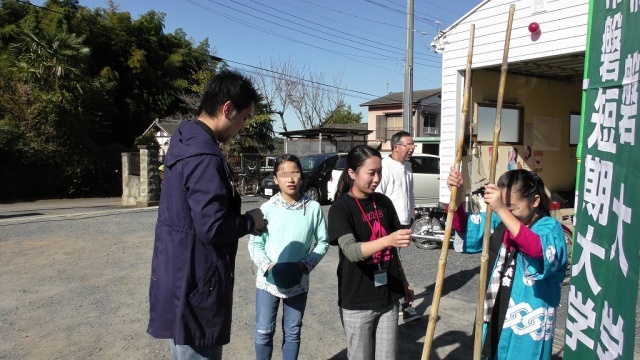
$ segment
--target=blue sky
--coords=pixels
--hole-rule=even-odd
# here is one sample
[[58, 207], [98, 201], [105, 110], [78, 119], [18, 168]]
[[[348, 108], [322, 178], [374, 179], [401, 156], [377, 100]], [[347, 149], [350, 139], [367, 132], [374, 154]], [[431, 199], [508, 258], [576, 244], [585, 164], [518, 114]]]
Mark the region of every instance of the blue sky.
[[[404, 61], [406, 41], [406, 0], [114, 0], [121, 10], [130, 12], [134, 20], [150, 9], [165, 13], [165, 33], [181, 28], [197, 42], [207, 37], [215, 55], [227, 60], [230, 66], [245, 71], [255, 71], [254, 67], [267, 66], [273, 60], [291, 60], [299, 69], [305, 66], [313, 72], [325, 74], [325, 84], [334, 85], [334, 78], [341, 78], [340, 87], [346, 89], [345, 100], [355, 112], [362, 112], [365, 122], [367, 111], [360, 104], [391, 92], [404, 91]], [[478, 4], [480, 0], [415, 0], [414, 72], [414, 90], [440, 88], [441, 76], [441, 55], [435, 54], [428, 45], [438, 31], [444, 29]], [[296, 130], [302, 127], [293, 112], [285, 113], [288, 130]], [[91, 8], [107, 6], [107, 0], [80, 0], [80, 5]], [[274, 130], [282, 131], [279, 122], [274, 122]], [[32, 4], [41, 5], [45, 0], [31, 0]]]

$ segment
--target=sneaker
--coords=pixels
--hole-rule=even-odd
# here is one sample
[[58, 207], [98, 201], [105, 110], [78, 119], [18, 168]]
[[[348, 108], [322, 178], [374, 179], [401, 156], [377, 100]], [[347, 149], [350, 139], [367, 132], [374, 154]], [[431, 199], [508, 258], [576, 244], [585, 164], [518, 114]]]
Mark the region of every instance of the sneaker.
[[418, 314], [412, 306], [407, 306], [409, 307], [404, 308], [402, 312], [403, 312], [403, 320], [404, 322], [408, 322], [420, 319], [423, 315]]

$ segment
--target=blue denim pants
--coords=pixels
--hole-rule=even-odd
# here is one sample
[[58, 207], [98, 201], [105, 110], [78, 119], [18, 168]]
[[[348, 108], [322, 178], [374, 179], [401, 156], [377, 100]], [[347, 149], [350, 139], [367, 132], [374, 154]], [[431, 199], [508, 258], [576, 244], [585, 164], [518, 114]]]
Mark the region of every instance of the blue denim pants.
[[206, 346], [184, 345], [176, 345], [173, 339], [170, 339], [170, 348], [171, 352], [172, 360], [222, 360], [222, 346]]
[[280, 300], [283, 302], [283, 307], [282, 326], [283, 332], [282, 359], [286, 360], [297, 359], [299, 353], [301, 333], [302, 321], [307, 301], [307, 292], [288, 298], [279, 298], [261, 289], [257, 289], [256, 294], [256, 317], [255, 342], [256, 360], [271, 359], [273, 348], [273, 338], [276, 326], [276, 318]]

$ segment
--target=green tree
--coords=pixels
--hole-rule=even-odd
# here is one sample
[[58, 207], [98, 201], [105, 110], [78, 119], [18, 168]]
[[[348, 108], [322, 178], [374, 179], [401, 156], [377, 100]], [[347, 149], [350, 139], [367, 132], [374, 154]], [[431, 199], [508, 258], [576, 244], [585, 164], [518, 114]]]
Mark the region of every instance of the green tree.
[[[12, 0], [0, 0], [0, 166], [12, 169], [11, 176], [0, 179], [0, 197], [9, 194], [16, 196], [38, 196], [38, 190], [53, 196], [94, 192], [102, 183], [120, 192], [117, 176], [120, 166], [120, 150], [129, 148], [154, 119], [191, 111], [189, 105], [182, 100], [182, 96], [200, 96], [200, 88], [220, 65], [219, 59], [213, 56], [207, 38], [196, 45], [181, 28], [171, 33], [164, 33], [165, 13], [150, 11], [134, 20], [128, 12], [121, 12], [112, 0], [104, 8], [90, 9], [80, 5], [79, 0], [47, 0], [42, 7]], [[46, 181], [28, 183], [19, 179], [42, 179]]]
[[351, 105], [341, 102], [336, 108], [326, 119], [322, 124], [346, 124], [361, 123], [363, 118], [362, 113], [356, 113], [351, 110]]

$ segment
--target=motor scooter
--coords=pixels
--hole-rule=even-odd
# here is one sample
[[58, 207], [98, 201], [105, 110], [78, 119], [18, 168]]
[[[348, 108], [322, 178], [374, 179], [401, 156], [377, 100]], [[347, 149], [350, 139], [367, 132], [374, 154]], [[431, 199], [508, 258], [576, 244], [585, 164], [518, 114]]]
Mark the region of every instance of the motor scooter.
[[[415, 208], [416, 214], [416, 218], [411, 226], [412, 240], [416, 246], [421, 249], [428, 250], [435, 249], [443, 243], [446, 224], [447, 212], [445, 203], [439, 203], [433, 206], [421, 206]], [[484, 186], [473, 191], [467, 192], [466, 197], [465, 204], [470, 203], [470, 197], [475, 195], [484, 196]]]

